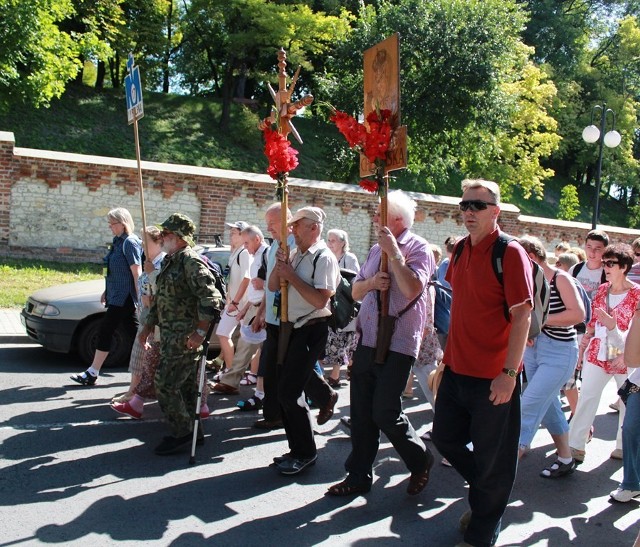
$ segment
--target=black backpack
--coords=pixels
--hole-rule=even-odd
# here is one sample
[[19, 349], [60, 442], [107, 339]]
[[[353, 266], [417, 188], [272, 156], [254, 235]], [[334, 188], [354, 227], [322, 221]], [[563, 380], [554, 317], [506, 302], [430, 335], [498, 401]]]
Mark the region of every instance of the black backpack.
[[[330, 299], [330, 308], [332, 314], [328, 321], [329, 327], [334, 331], [345, 328], [357, 315], [360, 309], [360, 302], [354, 300], [352, 296], [352, 286], [357, 273], [351, 270], [340, 268], [340, 279], [335, 293]], [[312, 281], [314, 277], [317, 261], [322, 254], [324, 250], [317, 253], [313, 261], [313, 266]]]
[[[536, 263], [531, 260], [533, 284], [533, 308], [531, 311], [531, 323], [529, 328], [528, 339], [534, 338], [540, 334], [541, 330], [547, 319], [549, 311], [550, 289], [549, 283], [544, 276], [542, 268]], [[503, 266], [503, 260], [508, 244], [517, 239], [505, 234], [500, 233], [492, 249], [492, 267], [499, 283], [504, 287]], [[462, 253], [463, 249], [468, 237], [464, 237], [455, 247], [453, 261], [456, 262]], [[510, 322], [510, 316], [506, 301], [504, 303], [504, 314], [506, 319]]]
[[222, 299], [222, 304], [221, 309], [224, 308], [226, 301], [227, 294], [226, 287], [226, 281], [220, 266], [216, 263], [210, 260], [207, 256], [203, 254], [198, 254], [199, 257], [207, 267], [214, 277], [216, 289], [220, 292]]

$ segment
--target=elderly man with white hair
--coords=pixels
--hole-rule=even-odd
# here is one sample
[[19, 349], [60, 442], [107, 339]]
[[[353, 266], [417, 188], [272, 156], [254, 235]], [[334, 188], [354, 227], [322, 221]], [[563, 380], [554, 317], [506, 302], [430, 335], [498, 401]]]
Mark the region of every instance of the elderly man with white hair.
[[[388, 209], [387, 227], [380, 224], [379, 207], [373, 219], [377, 240], [355, 280], [352, 292], [355, 299], [362, 301], [357, 323], [360, 338], [353, 359], [351, 374], [351, 430], [352, 450], [344, 466], [348, 474], [345, 480], [330, 487], [326, 494], [333, 496], [348, 496], [369, 492], [373, 479], [373, 465], [379, 446], [381, 431], [387, 436], [411, 473], [407, 489], [409, 495], [419, 494], [427, 485], [434, 457], [418, 436], [402, 408], [402, 394], [418, 354], [427, 315], [427, 285], [435, 269], [434, 257], [428, 242], [411, 231], [415, 215], [416, 203], [401, 191], [389, 192], [387, 199]], [[389, 317], [395, 318], [395, 328], [391, 330], [389, 345], [380, 336]], [[381, 317], [381, 293], [387, 293], [389, 302], [388, 317]], [[379, 271], [383, 251], [388, 256], [388, 272]]]

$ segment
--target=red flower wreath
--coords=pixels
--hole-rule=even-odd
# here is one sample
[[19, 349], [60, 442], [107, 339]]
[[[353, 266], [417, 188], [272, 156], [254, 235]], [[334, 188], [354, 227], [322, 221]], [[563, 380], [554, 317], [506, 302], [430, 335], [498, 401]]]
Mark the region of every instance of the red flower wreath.
[[335, 123], [338, 129], [346, 139], [350, 147], [365, 155], [368, 161], [376, 165], [375, 180], [364, 179], [358, 184], [367, 191], [374, 193], [378, 192], [380, 188], [380, 183], [384, 174], [384, 167], [386, 159], [386, 154], [389, 148], [393, 131], [390, 122], [392, 112], [388, 109], [379, 110], [375, 110], [369, 113], [366, 119], [369, 128], [360, 123], [353, 117], [341, 111], [335, 110], [330, 120]]
[[263, 132], [265, 143], [264, 152], [269, 161], [269, 165], [267, 172], [273, 179], [281, 181], [284, 176], [298, 166], [298, 151], [291, 147], [290, 142], [282, 135], [268, 126], [265, 126]]

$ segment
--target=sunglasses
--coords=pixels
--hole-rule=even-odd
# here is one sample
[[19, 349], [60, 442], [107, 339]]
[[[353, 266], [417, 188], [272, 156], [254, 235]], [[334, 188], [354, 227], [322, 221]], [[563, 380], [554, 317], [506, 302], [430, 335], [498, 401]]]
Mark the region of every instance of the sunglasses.
[[602, 265], [608, 268], [613, 268], [614, 265], [618, 265], [619, 263], [618, 261], [608, 260], [602, 260]]
[[498, 205], [496, 203], [479, 200], [463, 200], [459, 203], [459, 207], [462, 212], [470, 210], [474, 212], [486, 210], [489, 205], [494, 206]]

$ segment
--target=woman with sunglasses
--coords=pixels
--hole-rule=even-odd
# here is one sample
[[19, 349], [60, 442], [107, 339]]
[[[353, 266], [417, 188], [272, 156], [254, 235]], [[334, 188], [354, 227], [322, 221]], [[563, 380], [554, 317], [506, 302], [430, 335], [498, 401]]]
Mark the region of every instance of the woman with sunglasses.
[[[582, 384], [577, 407], [571, 423], [569, 434], [569, 443], [576, 463], [581, 463], [585, 456], [585, 448], [591, 426], [595, 417], [603, 390], [613, 376], [619, 389], [627, 377], [627, 370], [620, 345], [613, 340], [614, 332], [619, 332], [622, 337], [626, 337], [631, 321], [640, 304], [640, 287], [626, 278], [634, 261], [634, 254], [631, 245], [617, 243], [606, 247], [601, 258], [607, 281], [599, 287], [592, 301], [592, 319], [587, 326], [586, 332], [580, 344], [585, 357], [582, 372]], [[622, 459], [623, 454], [621, 428], [625, 414], [625, 407], [621, 404], [616, 442], [616, 447], [611, 454], [612, 459]]]

